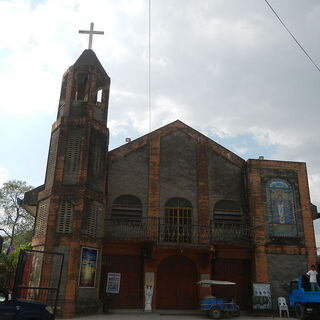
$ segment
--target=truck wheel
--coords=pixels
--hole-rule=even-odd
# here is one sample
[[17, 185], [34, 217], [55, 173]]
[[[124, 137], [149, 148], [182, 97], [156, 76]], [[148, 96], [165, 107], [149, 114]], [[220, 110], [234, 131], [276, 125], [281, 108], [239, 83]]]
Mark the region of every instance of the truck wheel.
[[296, 318], [300, 319], [301, 320], [307, 319], [306, 318], [305, 311], [305, 307], [302, 304], [298, 303], [295, 306], [295, 312]]
[[221, 315], [221, 309], [217, 307], [213, 307], [212, 309], [211, 307], [209, 314], [212, 319], [220, 319]]

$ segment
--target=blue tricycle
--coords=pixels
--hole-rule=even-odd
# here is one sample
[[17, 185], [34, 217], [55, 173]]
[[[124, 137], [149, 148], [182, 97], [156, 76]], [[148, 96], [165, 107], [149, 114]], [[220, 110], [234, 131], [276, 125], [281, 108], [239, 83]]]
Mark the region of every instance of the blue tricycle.
[[[214, 319], [218, 319], [225, 315], [229, 315], [235, 317], [240, 317], [240, 308], [233, 299], [228, 299], [218, 298], [212, 295], [203, 298], [201, 302], [201, 310], [205, 311], [210, 317]], [[213, 285], [234, 286], [235, 289], [236, 283], [228, 281], [223, 281], [211, 280], [202, 280], [197, 283], [200, 285]]]

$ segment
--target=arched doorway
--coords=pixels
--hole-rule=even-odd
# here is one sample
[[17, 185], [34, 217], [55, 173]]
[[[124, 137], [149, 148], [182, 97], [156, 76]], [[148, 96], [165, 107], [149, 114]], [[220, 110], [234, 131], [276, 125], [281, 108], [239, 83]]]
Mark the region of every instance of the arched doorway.
[[157, 309], [198, 309], [197, 280], [197, 270], [193, 262], [185, 256], [171, 256], [164, 259], [159, 266], [157, 274]]

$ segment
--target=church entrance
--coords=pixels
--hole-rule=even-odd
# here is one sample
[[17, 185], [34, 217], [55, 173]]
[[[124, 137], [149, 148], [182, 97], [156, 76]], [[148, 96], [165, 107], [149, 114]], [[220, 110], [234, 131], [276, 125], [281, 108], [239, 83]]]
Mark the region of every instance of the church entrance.
[[193, 262], [186, 257], [182, 256], [171, 256], [164, 259], [158, 267], [156, 288], [157, 292], [157, 300], [156, 305], [157, 309], [198, 309], [197, 280], [197, 270]]
[[142, 285], [143, 277], [141, 257], [140, 256], [118, 255], [107, 255], [107, 261], [104, 270], [102, 270], [102, 274], [104, 275], [102, 293], [102, 300], [106, 300], [106, 296], [105, 292], [107, 276], [108, 272], [121, 274], [120, 288], [119, 293], [111, 294], [110, 298], [110, 308], [124, 308], [135, 309], [142, 308], [143, 293], [141, 289]]
[[[231, 281], [236, 283], [236, 300], [239, 305], [241, 309], [247, 310], [249, 308], [250, 286], [250, 264], [249, 260], [237, 259], [219, 259], [215, 261], [214, 270], [214, 280], [222, 280]], [[231, 288], [227, 286], [217, 286], [214, 288], [216, 297], [226, 297], [234, 295], [234, 292], [231, 292]]]

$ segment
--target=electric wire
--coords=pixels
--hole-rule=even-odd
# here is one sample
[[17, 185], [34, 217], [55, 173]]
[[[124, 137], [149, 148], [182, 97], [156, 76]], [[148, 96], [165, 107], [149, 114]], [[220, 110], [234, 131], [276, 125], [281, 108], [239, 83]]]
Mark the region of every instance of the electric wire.
[[291, 36], [296, 43], [304, 53], [309, 59], [316, 68], [319, 72], [320, 70], [320, 69], [313, 59], [311, 57], [299, 42], [295, 37], [290, 31], [282, 20], [270, 4], [267, 0], [264, 0], [269, 7], [278, 19], [283, 26]]
[[149, 113], [149, 134], [151, 131], [151, 0], [149, 0], [148, 13], [148, 95]]

